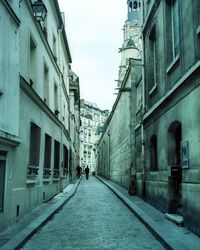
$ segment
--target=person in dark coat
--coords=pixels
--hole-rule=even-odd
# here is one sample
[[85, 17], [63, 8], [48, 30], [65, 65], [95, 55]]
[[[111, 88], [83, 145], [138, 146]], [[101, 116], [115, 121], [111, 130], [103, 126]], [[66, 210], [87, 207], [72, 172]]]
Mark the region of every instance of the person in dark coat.
[[82, 168], [78, 165], [77, 166], [76, 170], [77, 172], [77, 177], [79, 180], [80, 177]]
[[90, 172], [88, 165], [85, 169], [86, 178], [88, 181], [89, 177], [89, 170]]

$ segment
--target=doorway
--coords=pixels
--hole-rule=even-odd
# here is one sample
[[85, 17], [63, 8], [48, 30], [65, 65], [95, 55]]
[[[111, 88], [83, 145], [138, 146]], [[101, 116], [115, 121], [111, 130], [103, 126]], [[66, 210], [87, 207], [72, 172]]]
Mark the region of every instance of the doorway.
[[5, 183], [5, 178], [6, 162], [6, 152], [4, 151], [0, 151], [0, 212], [3, 212], [4, 208], [4, 199]]
[[168, 163], [171, 169], [170, 170], [170, 175], [168, 179], [168, 190], [169, 212], [172, 213], [176, 213], [182, 215], [182, 178], [181, 157], [181, 151], [182, 131], [182, 127], [180, 122], [179, 121], [175, 121], [169, 126], [168, 133]]

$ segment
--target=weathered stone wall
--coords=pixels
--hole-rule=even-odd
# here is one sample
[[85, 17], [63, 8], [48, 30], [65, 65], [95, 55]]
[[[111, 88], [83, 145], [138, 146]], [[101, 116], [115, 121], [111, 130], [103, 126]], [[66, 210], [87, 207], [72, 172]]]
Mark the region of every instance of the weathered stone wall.
[[[144, 117], [145, 137], [145, 144], [146, 194], [147, 200], [162, 211], [168, 212], [173, 196], [177, 196], [176, 191], [172, 184], [174, 177], [169, 177], [168, 167], [172, 164], [174, 157], [174, 162], [178, 154], [173, 148], [170, 127], [174, 122], [178, 122], [181, 126], [181, 141], [187, 141], [188, 147], [189, 168], [183, 168], [183, 160], [180, 164], [181, 174], [181, 179], [180, 188], [182, 211], [176, 211], [183, 214], [185, 225], [200, 235], [200, 222], [199, 218], [200, 212], [200, 206], [196, 199], [199, 195], [200, 173], [200, 166], [199, 153], [198, 149], [200, 146], [199, 138], [200, 134], [199, 129], [200, 124], [199, 117], [200, 109], [199, 105], [200, 89], [199, 85], [200, 65], [199, 58], [200, 54], [199, 49], [199, 38], [200, 28], [199, 24], [200, 18], [197, 13], [200, 9], [200, 2], [196, 0], [191, 3], [184, 1], [179, 1], [180, 33], [180, 37], [179, 52], [176, 58], [170, 59], [170, 35], [169, 10], [169, 6], [166, 1], [160, 1], [155, 7], [158, 9], [151, 8], [150, 4], [144, 6], [146, 10], [151, 10], [151, 16], [146, 23], [144, 35], [145, 53], [145, 73], [146, 113]], [[157, 84], [153, 92], [149, 93], [148, 82], [150, 73], [148, 57], [151, 52], [148, 47], [149, 39], [148, 35], [154, 24], [156, 28], [156, 44], [157, 48], [156, 55], [157, 77]], [[155, 134], [157, 138], [158, 169], [153, 171], [150, 166], [151, 151], [150, 138]], [[141, 177], [139, 170], [137, 176]], [[152, 6], [156, 2], [152, 0]], [[137, 189], [141, 189], [142, 185]], [[183, 159], [181, 154], [181, 161]]]

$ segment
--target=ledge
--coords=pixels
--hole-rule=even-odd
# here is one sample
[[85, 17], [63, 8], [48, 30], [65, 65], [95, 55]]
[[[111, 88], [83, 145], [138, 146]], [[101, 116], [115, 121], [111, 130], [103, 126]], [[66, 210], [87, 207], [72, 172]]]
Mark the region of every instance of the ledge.
[[156, 82], [149, 92], [150, 97], [151, 96], [156, 92], [158, 84]]
[[167, 99], [171, 97], [171, 96], [174, 92], [175, 91], [191, 76], [194, 72], [200, 68], [200, 60], [199, 60], [190, 68], [191, 69], [187, 71], [177, 82], [161, 99], [152, 107], [145, 113], [143, 119], [144, 121], [158, 109], [160, 105], [162, 105]]
[[60, 178], [55, 178], [54, 176], [53, 181], [55, 183], [59, 182]]
[[169, 74], [172, 69], [173, 69], [180, 59], [180, 57], [181, 56], [177, 55], [170, 64], [167, 68], [166, 71], [167, 74]]
[[21, 138], [19, 137], [4, 131], [0, 130], [0, 143], [5, 144], [12, 146], [18, 146], [21, 142]]
[[20, 21], [17, 15], [11, 6], [6, 0], [2, 0], [2, 2], [7, 9], [10, 15], [15, 22], [18, 26], [20, 25]]
[[35, 185], [36, 184], [36, 180], [34, 179], [35, 180], [31, 179], [29, 181], [29, 178], [26, 182], [27, 185]]
[[134, 130], [138, 130], [141, 126], [141, 123], [139, 123], [139, 124], [135, 126]]
[[50, 179], [43, 179], [43, 183], [46, 184], [50, 183]]

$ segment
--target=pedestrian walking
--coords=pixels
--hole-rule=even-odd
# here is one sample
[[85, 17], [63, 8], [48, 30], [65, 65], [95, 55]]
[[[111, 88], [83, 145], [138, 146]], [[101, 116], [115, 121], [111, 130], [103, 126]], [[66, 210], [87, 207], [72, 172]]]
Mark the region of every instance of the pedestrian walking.
[[89, 170], [90, 172], [88, 165], [85, 169], [86, 178], [88, 181], [89, 177]]
[[77, 177], [79, 180], [80, 177], [82, 168], [81, 168], [79, 164], [78, 164], [76, 169], [77, 173]]

